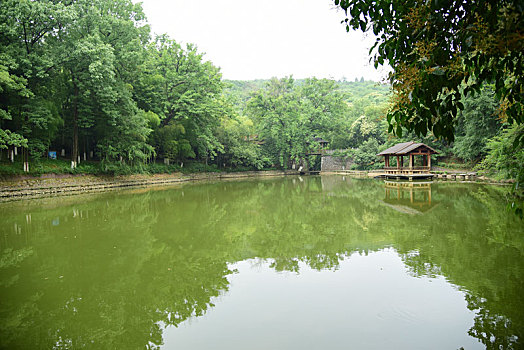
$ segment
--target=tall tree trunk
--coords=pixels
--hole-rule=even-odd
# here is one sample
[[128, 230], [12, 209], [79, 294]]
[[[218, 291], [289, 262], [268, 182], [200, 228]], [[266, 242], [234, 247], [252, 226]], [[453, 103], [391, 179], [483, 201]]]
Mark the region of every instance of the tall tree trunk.
[[78, 139], [78, 98], [79, 94], [78, 87], [75, 82], [74, 75], [72, 78], [74, 89], [73, 112], [73, 140], [72, 153], [71, 168], [76, 168], [79, 154]]
[[22, 150], [23, 156], [24, 168], [24, 172], [29, 172], [29, 149], [24, 147]]
[[76, 105], [75, 107], [75, 111], [73, 115], [73, 137], [72, 158], [71, 168], [76, 168], [78, 159], [78, 125], [77, 118]]

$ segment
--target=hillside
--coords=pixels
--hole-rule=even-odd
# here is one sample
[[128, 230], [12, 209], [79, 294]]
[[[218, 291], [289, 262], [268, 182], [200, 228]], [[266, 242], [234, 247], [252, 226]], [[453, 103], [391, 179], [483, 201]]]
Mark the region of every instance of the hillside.
[[[390, 92], [390, 86], [385, 84], [369, 81], [362, 80], [356, 81], [337, 81], [338, 85], [338, 91], [344, 94], [345, 100], [352, 104], [360, 100], [366, 102], [366, 105], [371, 104], [380, 104], [387, 103]], [[224, 92], [238, 108], [240, 112], [244, 110], [247, 102], [252, 94], [257, 91], [266, 87], [270, 80], [268, 79], [259, 79], [257, 80], [223, 80], [225, 84]], [[306, 79], [297, 79], [295, 82], [297, 86], [302, 85]]]

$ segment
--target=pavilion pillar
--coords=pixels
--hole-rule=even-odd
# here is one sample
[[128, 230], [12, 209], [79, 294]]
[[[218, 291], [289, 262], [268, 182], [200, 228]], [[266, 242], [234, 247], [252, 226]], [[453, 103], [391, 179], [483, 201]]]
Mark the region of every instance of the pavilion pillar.
[[401, 168], [400, 167], [400, 163], [399, 156], [396, 156], [397, 160], [397, 169]]
[[404, 159], [403, 156], [400, 156], [401, 162], [401, 168], [403, 168], [404, 167], [403, 160]]
[[385, 155], [385, 167], [389, 167], [389, 155]]
[[428, 166], [431, 170], [431, 154], [429, 151], [427, 155], [428, 161]]
[[414, 158], [413, 154], [409, 154], [409, 167], [412, 168], [413, 168], [413, 156]]

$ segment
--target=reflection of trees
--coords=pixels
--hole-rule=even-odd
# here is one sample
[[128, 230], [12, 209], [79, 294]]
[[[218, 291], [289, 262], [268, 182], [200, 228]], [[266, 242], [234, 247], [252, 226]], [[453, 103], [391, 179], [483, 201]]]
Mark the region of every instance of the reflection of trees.
[[67, 208], [44, 203], [42, 210], [19, 203], [1, 211], [0, 218], [5, 224], [0, 229], [5, 238], [0, 244], [3, 254], [0, 262], [2, 297], [0, 301], [2, 347], [25, 348], [37, 342], [50, 347], [58, 343], [90, 348], [129, 348], [159, 345], [162, 341], [161, 323], [174, 326], [193, 316], [205, 313], [211, 305], [212, 298], [227, 290], [229, 270], [226, 264], [254, 257], [266, 259], [275, 270], [298, 271], [300, 261], [318, 270], [337, 268], [340, 261], [354, 251], [367, 252], [394, 245], [414, 275], [443, 275], [466, 292], [469, 307], [478, 313], [471, 334], [487, 344], [508, 344], [515, 347], [519, 344], [523, 321], [521, 294], [524, 289], [522, 265], [524, 248], [519, 221], [503, 209], [503, 189], [469, 184], [434, 184], [431, 189], [432, 201], [440, 203], [429, 211], [416, 216], [405, 215], [384, 204], [384, 187], [382, 182], [335, 177], [310, 177], [266, 180], [188, 184], [176, 189], [70, 198]]
[[[162, 331], [159, 322], [170, 325], [176, 325], [194, 315], [202, 315], [210, 305], [211, 298], [227, 288], [226, 276], [230, 273], [223, 257], [205, 253], [181, 239], [177, 245], [168, 245], [156, 238], [153, 228], [159, 220], [159, 212], [153, 208], [158, 203], [151, 192], [138, 196], [101, 196], [100, 200], [47, 211], [32, 212], [32, 223], [21, 227], [31, 237], [32, 254], [23, 261], [2, 271], [2, 283], [6, 272], [17, 273], [18, 282], [2, 289], [0, 305], [2, 317], [1, 348], [33, 348], [36, 343], [42, 348], [62, 347], [67, 348], [119, 348], [154, 347], [162, 343]], [[59, 226], [52, 226], [52, 221], [58, 217], [60, 222]], [[9, 242], [15, 246], [23, 242]]]
[[442, 204], [420, 220], [411, 220], [411, 227], [400, 230], [395, 239], [396, 245], [407, 264], [415, 275], [426, 275], [441, 274], [465, 291], [469, 309], [477, 312], [474, 326], [469, 333], [476, 337], [489, 348], [517, 348], [521, 346], [524, 314], [524, 307], [521, 296], [524, 290], [523, 277], [524, 240], [520, 232], [521, 222], [505, 210], [502, 197], [504, 189], [497, 187], [457, 184], [433, 185], [433, 191]]
[[[466, 298], [469, 308], [476, 311], [478, 313], [475, 318], [474, 325], [468, 332], [470, 335], [480, 340], [485, 345], [487, 349], [518, 349], [522, 344], [522, 340], [518, 338], [522, 331], [522, 324], [515, 323], [508, 317], [504, 315], [495, 313], [491, 311], [495, 305], [480, 297], [467, 293]], [[512, 297], [521, 298], [521, 293]]]

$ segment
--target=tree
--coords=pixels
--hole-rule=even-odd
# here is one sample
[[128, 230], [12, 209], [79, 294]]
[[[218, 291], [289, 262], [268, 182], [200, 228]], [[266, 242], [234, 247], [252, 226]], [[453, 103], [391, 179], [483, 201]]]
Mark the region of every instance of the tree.
[[326, 137], [328, 133], [338, 132], [337, 123], [339, 121], [348, 114], [348, 106], [344, 99], [345, 96], [338, 90], [339, 86], [337, 82], [333, 80], [326, 79], [308, 78], [300, 86], [299, 91], [301, 102], [304, 108], [303, 112], [306, 116], [307, 122], [314, 131], [313, 137], [322, 135]]
[[287, 168], [290, 166], [291, 161], [298, 162], [301, 156], [305, 154], [307, 150], [307, 143], [308, 139], [304, 117], [300, 112], [300, 99], [295, 87], [294, 79], [290, 76], [279, 80], [274, 78], [268, 83], [266, 89], [257, 91], [253, 96], [248, 105], [248, 112], [257, 125], [260, 138], [264, 140], [264, 146], [268, 151], [274, 163]]
[[0, 143], [0, 150], [7, 148], [10, 146], [23, 146], [27, 147], [27, 140], [21, 135], [3, 127], [4, 121], [12, 120], [12, 116], [9, 110], [9, 106], [7, 104], [8, 96], [12, 94], [23, 97], [30, 94], [25, 85], [25, 79], [9, 73], [9, 68], [6, 64], [13, 61], [8, 57], [6, 53], [1, 54], [4, 63], [0, 64]]
[[510, 205], [521, 218], [524, 216], [524, 190], [521, 185], [524, 181], [524, 148], [515, 149], [515, 143], [524, 138], [524, 125], [517, 125], [516, 123], [508, 128], [504, 129], [488, 141], [486, 145], [487, 155], [479, 165], [480, 169], [499, 178], [512, 178], [518, 180], [513, 190], [512, 197], [510, 199]]
[[[203, 54], [198, 52], [196, 46], [190, 44], [184, 49], [175, 41], [171, 39], [166, 35], [161, 35], [148, 45], [148, 56], [135, 82], [134, 97], [141, 109], [153, 112], [159, 116], [160, 124], [155, 131], [156, 146], [164, 157], [173, 157], [181, 160], [187, 156], [199, 158], [206, 161], [210, 158], [214, 158], [222, 147], [216, 137], [216, 130], [220, 123], [220, 117], [223, 113], [220, 97], [223, 88], [219, 69], [203, 59]], [[161, 130], [167, 127], [170, 130]]]
[[486, 87], [476, 96], [467, 96], [464, 100], [464, 110], [460, 111], [457, 119], [456, 136], [453, 148], [453, 153], [464, 160], [471, 161], [486, 154], [486, 145], [489, 139], [496, 135], [498, 131], [502, 128], [503, 124], [493, 116], [496, 114], [496, 101], [494, 98], [494, 93], [491, 88]]
[[[130, 80], [130, 73], [136, 71], [136, 66], [144, 59], [143, 46], [148, 37], [148, 27], [139, 23], [144, 17], [141, 7], [127, 0], [78, 1], [71, 4], [74, 17], [61, 31], [57, 44], [57, 56], [67, 53], [61, 62], [64, 88], [68, 92], [63, 103], [64, 117], [72, 134], [72, 167], [75, 167], [79, 156], [79, 138], [83, 135], [85, 139], [92, 132], [103, 156], [112, 159], [145, 160], [151, 151], [145, 144], [147, 136], [146, 120], [142, 118], [132, 98]], [[143, 144], [136, 146], [135, 141]]]
[[291, 76], [279, 80], [274, 77], [267, 85], [266, 89], [257, 91], [253, 96], [248, 105], [248, 111], [258, 128], [260, 137], [264, 142], [264, 147], [275, 163], [286, 168], [290, 166], [293, 162], [297, 163], [301, 161], [307, 153], [320, 147], [315, 142], [315, 137], [325, 137], [334, 131], [342, 118], [347, 112], [347, 105], [342, 96], [337, 90], [338, 86], [335, 81], [324, 79], [319, 80], [315, 78], [306, 79], [299, 87]]
[[358, 147], [370, 139], [377, 141], [384, 142], [385, 134], [385, 130], [384, 126], [381, 121], [372, 119], [365, 115], [363, 115], [351, 124], [350, 132], [349, 136], [350, 146], [354, 147]]
[[500, 104], [499, 113], [510, 122], [522, 123], [524, 119], [523, 103], [524, 99], [523, 65], [524, 55], [524, 34], [523, 3], [517, 0], [493, 0], [483, 1], [455, 0], [431, 1], [409, 0], [378, 1], [372, 0], [334, 0], [346, 13], [346, 29], [372, 30], [378, 38], [370, 51], [373, 55], [375, 67], [389, 63], [393, 70], [389, 76], [394, 92], [393, 106], [387, 116], [390, 131], [402, 136], [402, 127], [419, 135], [425, 135], [430, 130], [436, 137], [454, 140], [454, 127], [459, 110], [463, 110], [462, 93], [479, 92], [484, 83], [493, 83]]
[[357, 169], [363, 170], [372, 169], [377, 161], [377, 157], [376, 154], [379, 153], [379, 145], [376, 139], [371, 137], [363, 142], [357, 149], [352, 152], [353, 159]]
[[[50, 44], [57, 35], [55, 28], [59, 27], [68, 17], [68, 12], [65, 5], [49, 1], [32, 2], [7, 0], [0, 3], [0, 30], [3, 34], [0, 39], [0, 55], [1, 59], [0, 70], [0, 148], [5, 148], [9, 146], [20, 146], [29, 147], [34, 156], [39, 156], [49, 145], [61, 122], [57, 109], [52, 100], [52, 92], [48, 89], [50, 85], [49, 72], [54, 63], [53, 58], [49, 53]], [[24, 160], [27, 161], [28, 153], [24, 151]]]
[[261, 169], [270, 164], [269, 159], [263, 155], [262, 150], [255, 137], [256, 133], [253, 121], [247, 117], [243, 116], [239, 116], [232, 112], [230, 114], [223, 117], [221, 121], [221, 126], [218, 131], [218, 140], [223, 146], [223, 151], [218, 154], [217, 161], [219, 166], [225, 166], [227, 165], [235, 167], [241, 166]]
[[[143, 60], [144, 45], [149, 38], [149, 27], [142, 23], [144, 16], [140, 5], [133, 4], [130, 0], [26, 1], [8, 0], [0, 4], [0, 28], [2, 32], [0, 51], [2, 58], [0, 90], [0, 102], [2, 125], [2, 144], [23, 144], [29, 147], [32, 157], [39, 157], [56, 139], [57, 134], [62, 134], [63, 138], [59, 145], [63, 147], [72, 146], [72, 167], [75, 167], [80, 155], [80, 144], [93, 149], [98, 143], [103, 143], [110, 154], [116, 159], [143, 160], [149, 151], [144, 141], [149, 133], [130, 93], [130, 77]], [[133, 150], [142, 149], [138, 153]], [[24, 157], [27, 161], [27, 151]]]

